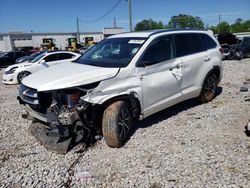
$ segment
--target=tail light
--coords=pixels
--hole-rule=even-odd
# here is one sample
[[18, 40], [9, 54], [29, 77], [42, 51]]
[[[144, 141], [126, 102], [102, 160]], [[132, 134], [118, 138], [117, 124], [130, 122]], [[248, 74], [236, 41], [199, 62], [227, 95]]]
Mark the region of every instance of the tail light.
[[224, 53], [224, 49], [222, 48], [219, 49], [219, 50], [221, 53], [222, 55]]

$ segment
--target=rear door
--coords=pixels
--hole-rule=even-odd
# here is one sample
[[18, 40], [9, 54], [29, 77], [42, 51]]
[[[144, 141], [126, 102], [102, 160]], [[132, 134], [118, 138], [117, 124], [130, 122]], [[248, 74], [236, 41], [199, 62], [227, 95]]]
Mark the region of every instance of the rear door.
[[181, 59], [182, 65], [181, 63], [181, 68], [176, 71], [181, 75], [182, 75], [182, 79], [180, 81], [180, 87], [184, 95], [189, 93], [196, 89], [195, 85], [195, 81], [199, 74], [199, 73], [203, 66], [205, 62], [210, 61], [210, 57], [206, 50], [204, 50], [202, 46], [200, 34], [198, 33], [181, 33], [175, 35], [176, 41], [177, 56]]

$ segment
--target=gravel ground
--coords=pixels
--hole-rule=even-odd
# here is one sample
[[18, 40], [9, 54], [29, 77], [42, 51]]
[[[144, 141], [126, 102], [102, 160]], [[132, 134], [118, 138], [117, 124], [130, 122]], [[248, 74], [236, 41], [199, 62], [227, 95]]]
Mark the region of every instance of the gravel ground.
[[[28, 131], [29, 126], [31, 122], [21, 118], [24, 108], [18, 104], [16, 99], [18, 86], [8, 86], [0, 84], [0, 187], [130, 187], [235, 187], [250, 187], [250, 137], [245, 136], [244, 129], [250, 118], [250, 91], [239, 92], [245, 81], [250, 78], [250, 58], [239, 61], [224, 61], [224, 76], [218, 88], [218, 95], [212, 102], [202, 105], [193, 100], [187, 101], [156, 114], [137, 124], [134, 132], [129, 141], [121, 149], [113, 149], [108, 147], [103, 139], [94, 146], [81, 153], [81, 145], [75, 148], [65, 155], [56, 154], [43, 148]], [[0, 70], [0, 78], [4, 70]], [[245, 85], [250, 90], [250, 85]]]

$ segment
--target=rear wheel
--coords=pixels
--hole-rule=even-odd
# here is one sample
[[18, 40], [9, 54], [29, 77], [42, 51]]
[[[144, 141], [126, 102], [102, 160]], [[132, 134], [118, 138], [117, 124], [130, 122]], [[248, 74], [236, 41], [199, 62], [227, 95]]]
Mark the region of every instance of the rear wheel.
[[108, 146], [118, 148], [122, 146], [128, 138], [130, 134], [132, 126], [132, 116], [127, 102], [123, 101], [117, 101], [112, 104], [106, 108], [103, 115], [102, 128], [103, 135], [105, 139]]
[[203, 84], [203, 87], [201, 93], [199, 97], [199, 100], [204, 103], [211, 101], [215, 96], [217, 85], [217, 76], [216, 78], [215, 74], [210, 74], [210, 76], [209, 74]]
[[26, 77], [31, 74], [31, 73], [27, 71], [23, 71], [19, 73], [17, 77], [17, 80], [19, 84], [20, 84], [22, 80]]

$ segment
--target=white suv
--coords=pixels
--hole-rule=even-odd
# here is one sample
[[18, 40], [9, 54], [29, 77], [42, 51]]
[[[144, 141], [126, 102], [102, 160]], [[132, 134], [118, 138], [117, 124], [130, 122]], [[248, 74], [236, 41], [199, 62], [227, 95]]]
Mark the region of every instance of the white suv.
[[73, 61], [80, 57], [80, 54], [75, 53], [66, 51], [49, 51], [42, 53], [30, 61], [25, 62], [12, 65], [6, 68], [4, 73], [3, 76], [3, 83], [6, 84], [14, 84], [21, 83], [22, 79], [31, 74], [39, 70], [46, 68], [66, 62]]
[[109, 147], [121, 147], [129, 137], [135, 119], [142, 119], [175, 104], [188, 99], [197, 97], [203, 102], [210, 102], [215, 96], [215, 90], [222, 77], [221, 47], [211, 32], [202, 30], [159, 30], [155, 31], [127, 33], [112, 36], [95, 45], [86, 52], [73, 64], [63, 64], [40, 71], [24, 79], [20, 87], [19, 96], [20, 103], [25, 105], [27, 113], [33, 120], [37, 120], [48, 127], [48, 137], [71, 137], [79, 141], [88, 135], [103, 135]]

